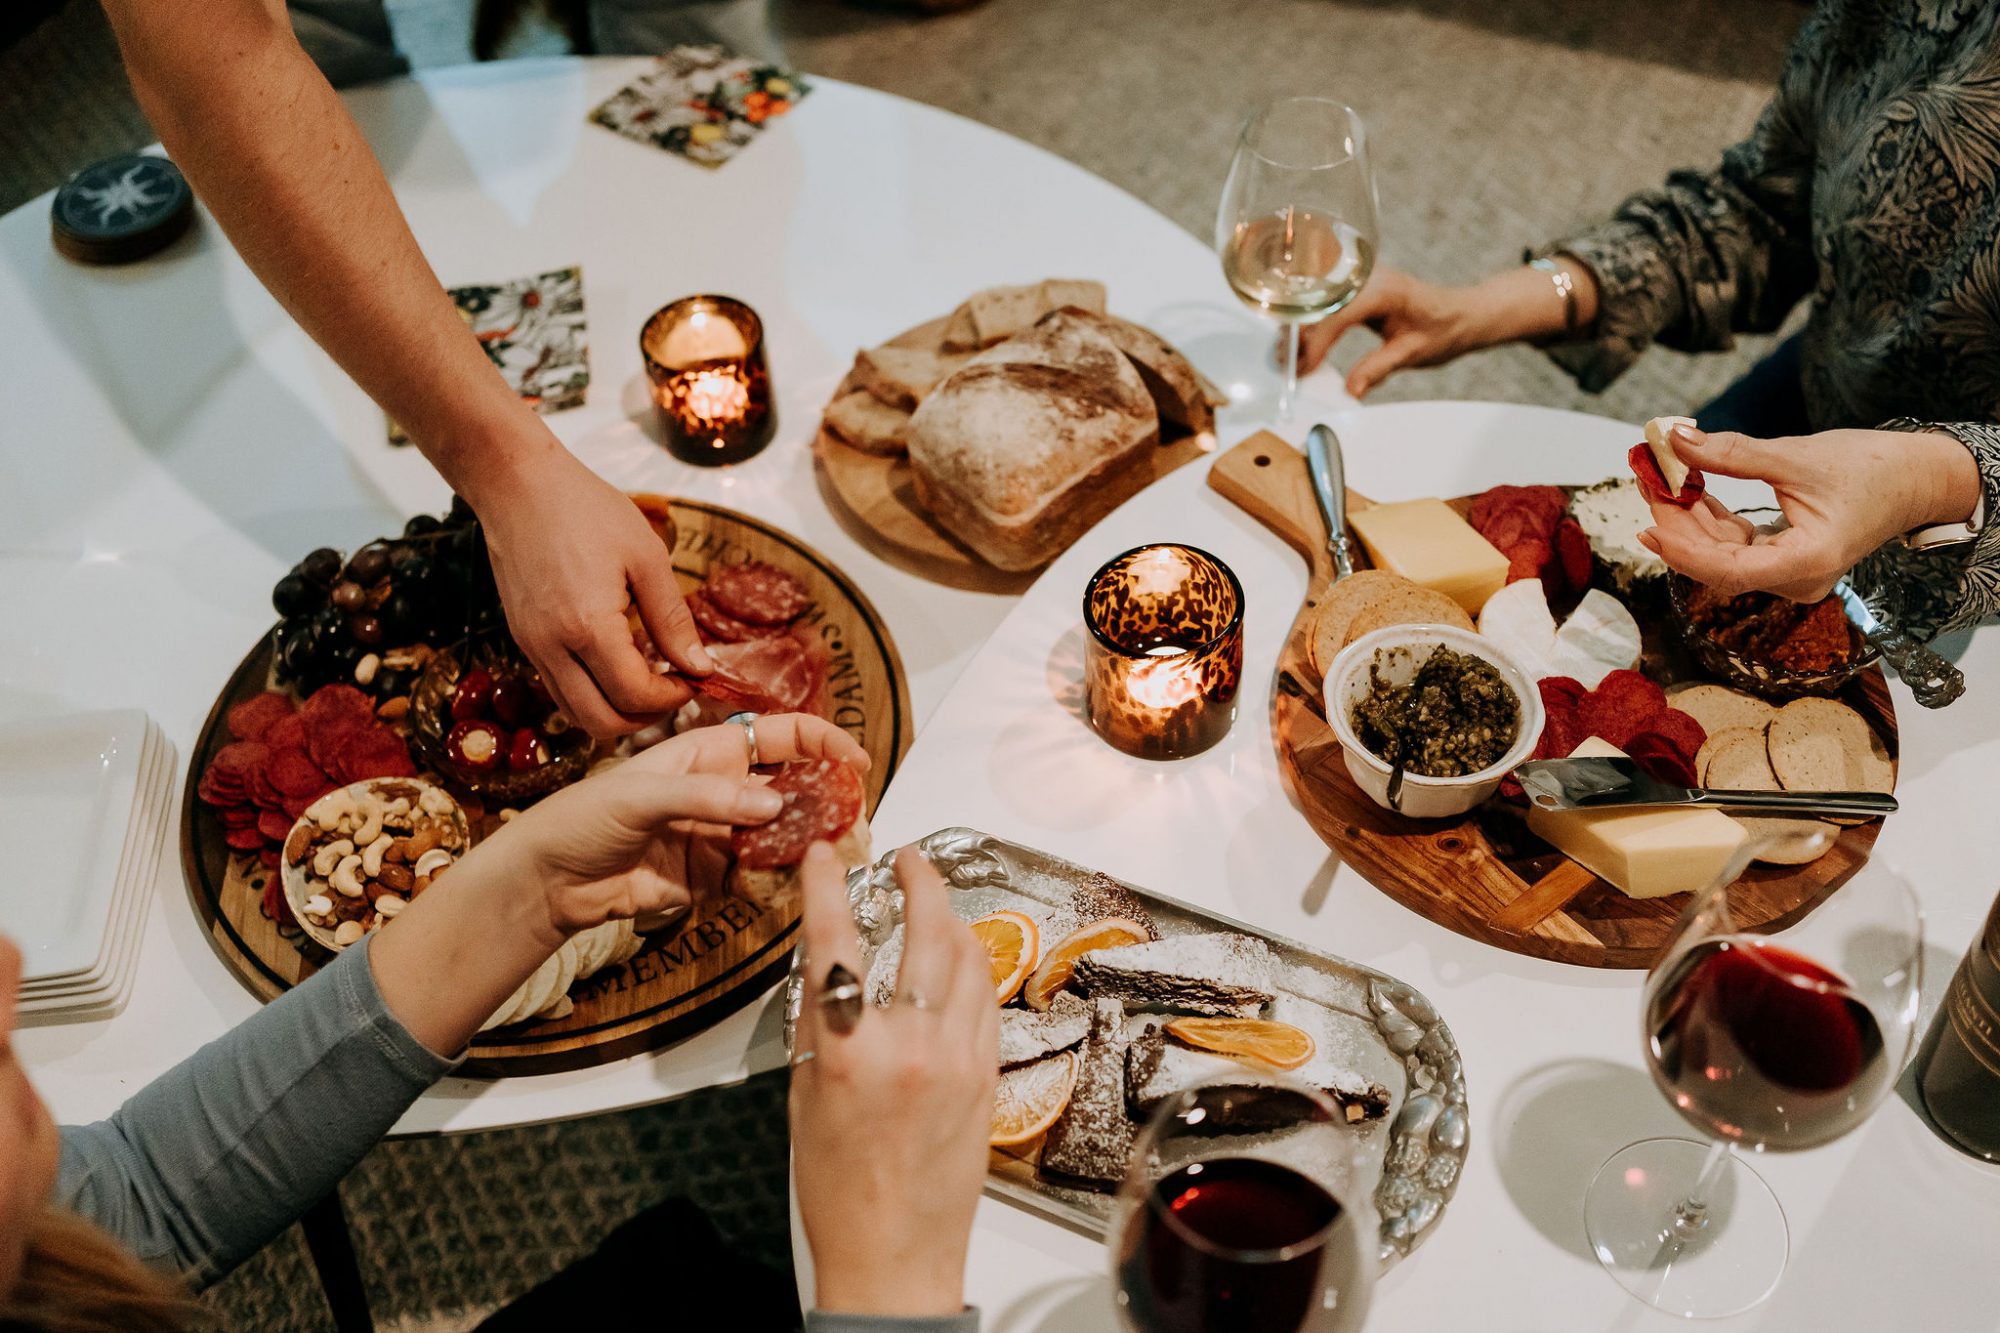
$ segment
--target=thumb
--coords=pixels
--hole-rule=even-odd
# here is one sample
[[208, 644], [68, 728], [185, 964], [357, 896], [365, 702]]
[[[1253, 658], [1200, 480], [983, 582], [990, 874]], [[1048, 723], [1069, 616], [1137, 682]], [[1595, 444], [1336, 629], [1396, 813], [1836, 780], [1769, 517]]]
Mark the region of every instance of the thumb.
[[1669, 437], [1675, 452], [1686, 462], [1707, 472], [1742, 479], [1777, 481], [1790, 476], [1797, 443], [1792, 439], [1763, 440], [1736, 432], [1705, 432], [1685, 426], [1676, 426]]
[[1399, 334], [1386, 341], [1359, 360], [1349, 373], [1346, 384], [1349, 393], [1359, 400], [1382, 380], [1411, 363], [1418, 353], [1422, 340], [1417, 334]]
[[686, 605], [665, 547], [656, 545], [626, 573], [632, 597], [649, 637], [664, 655], [680, 670], [704, 676], [714, 669], [713, 660], [702, 645], [692, 615]]
[[641, 831], [656, 830], [671, 821], [686, 820], [725, 825], [758, 825], [772, 819], [783, 807], [782, 797], [760, 781], [703, 773], [664, 773], [628, 763], [612, 771], [623, 780], [612, 783], [616, 790], [607, 792], [610, 813], [622, 826]]

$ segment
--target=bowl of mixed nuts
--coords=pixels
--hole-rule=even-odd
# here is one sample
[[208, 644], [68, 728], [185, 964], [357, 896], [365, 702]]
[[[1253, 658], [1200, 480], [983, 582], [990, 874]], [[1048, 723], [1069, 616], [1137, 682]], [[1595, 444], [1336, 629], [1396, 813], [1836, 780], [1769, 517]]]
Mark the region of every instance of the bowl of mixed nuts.
[[463, 807], [443, 788], [419, 778], [371, 778], [327, 793], [306, 810], [290, 831], [282, 852], [281, 875], [287, 902], [304, 931], [319, 944], [338, 952], [395, 917], [463, 855], [470, 845], [469, 823]]

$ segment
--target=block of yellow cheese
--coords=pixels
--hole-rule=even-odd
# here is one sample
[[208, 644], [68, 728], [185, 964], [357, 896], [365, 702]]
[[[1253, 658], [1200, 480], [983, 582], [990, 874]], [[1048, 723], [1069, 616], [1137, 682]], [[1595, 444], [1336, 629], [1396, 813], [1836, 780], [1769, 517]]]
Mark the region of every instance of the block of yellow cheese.
[[[1702, 889], [1722, 871], [1748, 835], [1744, 825], [1715, 809], [1658, 808], [1599, 811], [1546, 811], [1530, 805], [1528, 820], [1530, 830], [1632, 898], [1643, 899]], [[1570, 757], [1619, 757], [1622, 752], [1595, 736], [1578, 745]]]
[[1377, 505], [1354, 512], [1349, 521], [1377, 567], [1454, 598], [1470, 616], [1476, 616], [1488, 598], [1506, 584], [1509, 560], [1441, 499], [1428, 499]]

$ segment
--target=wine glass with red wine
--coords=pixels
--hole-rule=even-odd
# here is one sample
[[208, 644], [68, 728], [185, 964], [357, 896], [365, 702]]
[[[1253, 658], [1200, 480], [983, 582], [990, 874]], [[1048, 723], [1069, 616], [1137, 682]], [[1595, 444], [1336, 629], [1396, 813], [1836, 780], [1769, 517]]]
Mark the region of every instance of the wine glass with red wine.
[[1662, 1310], [1690, 1317], [1720, 1317], [1754, 1307], [1776, 1288], [1790, 1244], [1784, 1214], [1772, 1190], [1736, 1153], [1796, 1151], [1826, 1144], [1859, 1126], [1890, 1091], [1913, 1046], [1921, 976], [1921, 914], [1912, 888], [1879, 858], [1871, 860], [1800, 923], [1770, 936], [1738, 931], [1731, 917], [1732, 888], [1754, 846], [1692, 903], [1644, 986], [1644, 1045], [1654, 1080], [1678, 1112], [1706, 1136], [1703, 1141], [1661, 1137], [1632, 1144], [1607, 1160], [1586, 1196], [1585, 1227], [1600, 1264], [1635, 1295]]
[[1358, 1134], [1322, 1092], [1275, 1076], [1267, 1087], [1246, 1088], [1241, 1079], [1195, 1086], [1167, 1100], [1142, 1134], [1120, 1193], [1112, 1229], [1113, 1276], [1122, 1322], [1132, 1333], [1353, 1333], [1365, 1319], [1378, 1260], [1372, 1178]]

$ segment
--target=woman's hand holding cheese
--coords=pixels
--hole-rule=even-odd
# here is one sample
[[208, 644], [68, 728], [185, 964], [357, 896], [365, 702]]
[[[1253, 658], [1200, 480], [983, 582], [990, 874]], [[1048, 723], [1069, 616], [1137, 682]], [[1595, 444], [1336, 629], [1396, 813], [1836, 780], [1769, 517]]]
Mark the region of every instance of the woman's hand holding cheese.
[[1708, 473], [1767, 482], [1787, 520], [1781, 531], [1763, 531], [1708, 495], [1687, 508], [1653, 498], [1654, 527], [1640, 534], [1640, 540], [1679, 572], [1724, 594], [1762, 590], [1800, 601], [1818, 601], [1861, 559], [1893, 538], [1928, 525], [1966, 521], [1981, 499], [1980, 475], [1969, 449], [1949, 434], [1847, 429], [1769, 440], [1678, 425], [1668, 438], [1682, 462]]

